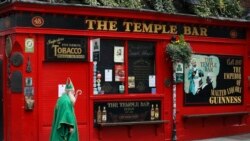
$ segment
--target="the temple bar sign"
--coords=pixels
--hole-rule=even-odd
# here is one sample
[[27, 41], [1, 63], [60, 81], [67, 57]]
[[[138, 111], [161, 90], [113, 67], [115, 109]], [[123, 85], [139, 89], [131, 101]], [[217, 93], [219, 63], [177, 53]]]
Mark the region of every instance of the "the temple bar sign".
[[[178, 25], [170, 24], [149, 23], [139, 22], [135, 22], [123, 21], [122, 24], [122, 29], [126, 32], [146, 33], [153, 33], [158, 34], [156, 33], [163, 34], [178, 34], [178, 31], [181, 29], [178, 29]], [[86, 25], [87, 23], [87, 29], [90, 30], [113, 31], [118, 31], [118, 26], [120, 26], [117, 21], [109, 20], [98, 20], [86, 19], [85, 22]], [[183, 26], [182, 28], [183, 32], [182, 34], [186, 35], [201, 36], [208, 36], [207, 30], [209, 30], [205, 27], [187, 26]]]
[[82, 37], [66, 36], [47, 35], [45, 38], [46, 44], [46, 55], [45, 60], [48, 61], [86, 61], [86, 39]]
[[231, 27], [231, 28], [220, 26], [210, 26], [195, 24], [188, 24], [164, 22], [150, 21], [142, 21], [136, 20], [138, 21], [130, 20], [125, 20], [117, 19], [119, 20], [109, 19], [104, 19], [106, 20], [101, 19], [85, 18], [84, 23], [84, 28], [88, 30], [99, 31], [125, 32], [136, 33], [162, 34], [173, 34], [171, 35], [181, 34], [190, 36], [211, 37], [227, 38], [236, 39], [245, 39], [246, 37], [246, 32], [244, 28], [236, 28]]
[[138, 122], [145, 121], [143, 122], [161, 120], [161, 114], [162, 116], [161, 109], [161, 101], [159, 100], [151, 100], [149, 101], [114, 101], [98, 102], [94, 102], [94, 126], [98, 127], [98, 124], [105, 123], [109, 123], [134, 122]]
[[[25, 27], [46, 28], [66, 29], [82, 31], [95, 31], [118, 32], [135, 33], [150, 34], [173, 35], [177, 35], [182, 34], [188, 36], [211, 37], [221, 38], [240, 39], [246, 39], [246, 28], [242, 27], [234, 27], [230, 26], [230, 27], [222, 25], [206, 25], [199, 23], [194, 24], [186, 23], [179, 23], [164, 21], [149, 20], [131, 19], [127, 19], [107, 17], [102, 17], [76, 16], [73, 15], [69, 16], [50, 14], [33, 14], [26, 12], [16, 13], [11, 16], [1, 17], [0, 20], [0, 31], [15, 27]], [[34, 22], [35, 18], [38, 23]], [[53, 22], [55, 21], [62, 21], [60, 22]], [[10, 23], [12, 24], [5, 24]]]

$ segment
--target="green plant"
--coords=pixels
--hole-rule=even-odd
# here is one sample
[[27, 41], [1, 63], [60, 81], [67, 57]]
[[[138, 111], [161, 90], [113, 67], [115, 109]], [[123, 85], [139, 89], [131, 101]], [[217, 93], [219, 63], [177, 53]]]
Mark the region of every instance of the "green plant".
[[173, 40], [167, 45], [166, 50], [167, 56], [168, 54], [171, 59], [173, 63], [181, 62], [185, 64], [189, 64], [191, 59], [191, 56], [193, 52], [191, 47], [189, 43], [185, 41], [184, 37], [185, 36], [181, 35], [179, 36], [179, 40]]
[[176, 11], [175, 6], [174, 8], [173, 0], [154, 0], [153, 3], [154, 8], [156, 11], [168, 13], [175, 13]]
[[208, 1], [206, 0], [200, 0], [198, 4], [194, 5], [193, 6], [193, 12], [197, 15], [203, 17], [207, 17], [211, 15], [212, 14], [209, 6], [208, 5]]
[[98, 0], [101, 6], [106, 6], [115, 7], [119, 7], [119, 4], [114, 0]]
[[176, 8], [174, 6], [173, 0], [163, 0], [162, 4], [163, 4], [164, 11], [167, 13], [176, 13]]
[[238, 0], [203, 0], [199, 0], [199, 3], [191, 6], [191, 8], [194, 14], [195, 14], [202, 17], [215, 16], [225, 17], [236, 18], [240, 18], [242, 17], [244, 12], [244, 8], [240, 5], [240, 1]]
[[240, 18], [242, 17], [244, 12], [244, 8], [240, 5], [240, 1], [238, 0], [230, 0], [232, 1], [227, 1], [227, 6], [225, 12], [227, 14], [224, 14], [228, 17], [235, 18]]
[[125, 7], [130, 8], [141, 9], [142, 7], [142, 5], [141, 0], [117, 0], [117, 2], [120, 8], [121, 7]]
[[154, 8], [155, 10], [160, 12], [164, 12], [164, 10], [162, 0], [155, 0], [154, 4]]
[[95, 6], [99, 6], [101, 4], [97, 1], [99, 0], [83, 0], [83, 3], [88, 5]]
[[[197, 15], [201, 17], [207, 17], [212, 16], [219, 17], [240, 18], [242, 18], [245, 11], [245, 9], [241, 6], [240, 1], [241, 0], [81, 0], [83, 4], [85, 4], [93, 6], [98, 6], [119, 7], [123, 7], [137, 9], [147, 9], [156, 11], [164, 13], [187, 13]], [[71, 0], [55, 0], [53, 1], [60, 2], [69, 1]]]

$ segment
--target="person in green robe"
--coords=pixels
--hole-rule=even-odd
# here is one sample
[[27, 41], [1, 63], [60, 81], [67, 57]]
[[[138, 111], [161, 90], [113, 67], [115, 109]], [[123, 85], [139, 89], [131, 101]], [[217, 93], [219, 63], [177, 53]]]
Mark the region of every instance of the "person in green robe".
[[50, 141], [77, 141], [79, 140], [78, 133], [77, 122], [74, 110], [74, 105], [76, 101], [78, 94], [78, 90], [75, 94], [75, 91], [74, 86], [72, 82], [68, 77], [65, 88], [65, 91], [57, 101], [54, 111], [54, 117], [52, 125], [52, 130], [50, 138]]

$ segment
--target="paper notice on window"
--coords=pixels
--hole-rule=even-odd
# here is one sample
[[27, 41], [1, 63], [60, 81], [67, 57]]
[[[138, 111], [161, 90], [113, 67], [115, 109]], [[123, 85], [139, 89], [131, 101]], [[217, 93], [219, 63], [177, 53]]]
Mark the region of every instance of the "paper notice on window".
[[105, 82], [112, 82], [112, 69], [105, 69]]
[[117, 82], [121, 81], [119, 82], [124, 82], [125, 78], [125, 74], [124, 67], [123, 65], [115, 65], [115, 81]]
[[124, 61], [124, 47], [120, 46], [115, 46], [114, 49], [114, 62], [119, 63], [123, 63]]
[[155, 75], [149, 75], [149, 87], [155, 87]]
[[90, 40], [90, 59], [91, 63], [93, 61], [99, 61], [100, 57], [99, 52], [100, 54], [100, 38], [98, 38]]
[[63, 84], [59, 84], [58, 87], [58, 97], [60, 97], [65, 91], [65, 86], [67, 85]]
[[133, 76], [129, 76], [128, 79], [128, 88], [135, 88], [135, 77]]

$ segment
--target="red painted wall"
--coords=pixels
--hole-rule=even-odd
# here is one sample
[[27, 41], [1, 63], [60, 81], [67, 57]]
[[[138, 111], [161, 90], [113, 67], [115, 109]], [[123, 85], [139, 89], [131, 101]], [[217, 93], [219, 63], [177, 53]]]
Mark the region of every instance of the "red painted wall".
[[[6, 87], [8, 87], [7, 78], [7, 59], [4, 54], [3, 54], [5, 58], [4, 73], [4, 95], [3, 99], [4, 103], [4, 125], [5, 137], [6, 139], [15, 140], [33, 140], [38, 137], [36, 136], [38, 135], [36, 131], [35, 127], [37, 127], [38, 113], [37, 108], [35, 108], [33, 112], [26, 111], [24, 107], [24, 97], [22, 93], [14, 93], [10, 91], [11, 90]], [[30, 76], [34, 78], [33, 81], [35, 89], [36, 88], [37, 88], [37, 82], [36, 73], [37, 69], [35, 64], [33, 64], [32, 73], [28, 74], [25, 72], [26, 68], [27, 59], [27, 55], [23, 55], [23, 63], [22, 65], [18, 67], [14, 67], [13, 65], [10, 65], [10, 71], [12, 72], [18, 70], [23, 74], [23, 78]], [[24, 44], [23, 35], [21, 34], [17, 35], [12, 33], [11, 38], [12, 38], [13, 46], [12, 53], [17, 52], [23, 52], [22, 44]], [[31, 54], [33, 55], [29, 55], [31, 61], [34, 62], [36, 59], [36, 54]], [[20, 131], [25, 131], [25, 134], [20, 134]], [[36, 102], [35, 107], [37, 107], [38, 104]], [[37, 93], [37, 89], [33, 90]], [[26, 134], [26, 133], [30, 135], [26, 135]]]
[[[172, 86], [165, 86], [166, 80], [172, 80], [172, 62], [165, 60], [165, 48], [169, 41], [172, 35], [148, 34], [125, 33], [85, 31], [52, 29], [24, 28], [17, 27], [13, 29], [1, 32], [2, 35], [11, 35], [13, 43], [13, 52], [18, 51], [23, 52], [24, 62], [20, 67], [15, 67], [11, 66], [10, 71], [19, 70], [23, 73], [23, 78], [28, 77], [32, 77], [35, 90], [35, 106], [33, 111], [25, 111], [24, 106], [24, 98], [23, 93], [16, 94], [11, 92], [7, 86], [7, 59], [9, 58], [4, 57], [4, 83], [4, 130], [5, 140], [12, 141], [20, 140], [21, 141], [41, 141], [48, 140], [50, 135], [54, 108], [58, 95], [58, 84], [64, 84], [67, 77], [71, 77], [76, 88], [85, 91], [79, 97], [75, 107], [80, 137], [80, 140], [93, 141], [101, 140], [105, 141], [130, 140], [136, 141], [171, 140], [172, 128], [173, 123], [172, 118], [173, 93]], [[93, 66], [92, 62], [48, 62], [44, 61], [45, 48], [44, 37], [45, 34], [74, 35], [90, 38], [96, 37], [129, 40], [152, 40], [157, 43], [156, 50], [156, 75], [157, 95], [117, 95], [93, 96], [92, 82]], [[184, 121], [183, 114], [208, 113], [215, 113], [239, 111], [250, 111], [249, 104], [249, 90], [247, 77], [244, 77], [244, 105], [230, 106], [226, 105], [220, 106], [183, 106], [183, 84], [177, 84], [177, 119], [176, 123], [178, 140], [188, 140], [206, 138], [231, 134], [236, 134], [250, 131], [249, 125], [250, 119], [248, 115], [244, 115], [243, 124], [239, 125], [239, 117], [235, 116], [227, 118], [216, 117], [203, 119], [201, 118]], [[159, 99], [162, 101], [162, 119], [170, 122], [158, 125], [142, 125], [113, 127], [93, 128], [93, 102], [100, 101], [146, 100], [152, 100]], [[230, 26], [246, 27], [250, 25], [245, 23], [205, 19], [193, 17], [168, 15], [147, 12], [143, 13], [139, 13], [135, 11], [104, 9], [72, 7], [50, 6], [33, 5], [31, 4], [23, 5], [16, 4], [16, 9], [23, 11], [42, 12], [66, 14], [73, 14], [77, 13], [81, 15], [128, 18], [143, 19], [141, 20], [166, 21], [180, 23], [191, 23], [195, 24], [202, 23], [206, 25]], [[196, 37], [186, 36], [185, 38], [191, 45], [195, 53], [203, 54], [230, 55], [243, 56], [244, 64], [244, 76], [250, 76], [249, 63], [249, 27], [248, 30], [248, 36], [247, 40], [218, 39], [209, 37]], [[34, 53], [24, 53], [24, 42], [27, 37], [34, 38], [35, 42], [35, 49]], [[26, 73], [26, 68], [28, 57], [30, 57], [32, 68], [32, 73]], [[5, 40], [5, 36], [1, 36], [1, 41]], [[10, 7], [7, 11], [15, 9]], [[47, 9], [45, 12], [43, 8]]]

